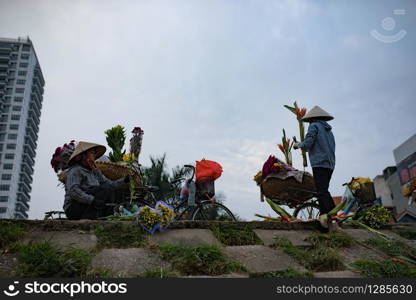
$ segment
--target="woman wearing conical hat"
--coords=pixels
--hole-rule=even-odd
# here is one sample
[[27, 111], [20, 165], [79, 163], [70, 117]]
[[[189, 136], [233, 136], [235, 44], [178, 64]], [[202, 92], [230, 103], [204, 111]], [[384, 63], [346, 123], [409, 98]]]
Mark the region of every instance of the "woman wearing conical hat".
[[112, 214], [112, 209], [107, 207], [106, 203], [114, 203], [121, 188], [128, 182], [128, 178], [123, 178], [116, 181], [111, 181], [104, 176], [95, 164], [95, 160], [102, 156], [106, 150], [105, 146], [87, 142], [79, 142], [69, 159], [68, 165], [70, 166], [67, 172], [65, 182], [65, 195], [64, 210], [68, 219], [94, 219]]
[[331, 115], [317, 105], [301, 119], [305, 122], [309, 122], [308, 132], [303, 142], [295, 145], [295, 149], [300, 148], [308, 152], [312, 168], [317, 193], [321, 216], [320, 219], [321, 223], [324, 227], [328, 227], [327, 213], [331, 211], [335, 206], [332, 196], [328, 190], [330, 181], [335, 167], [335, 141], [331, 126], [326, 122], [334, 119]]

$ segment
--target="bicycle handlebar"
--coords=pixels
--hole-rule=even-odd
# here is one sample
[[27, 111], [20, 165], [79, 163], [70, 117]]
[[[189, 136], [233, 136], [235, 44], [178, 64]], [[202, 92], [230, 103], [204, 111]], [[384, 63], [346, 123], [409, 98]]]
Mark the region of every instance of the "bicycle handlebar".
[[192, 168], [192, 175], [190, 179], [193, 180], [193, 179], [195, 175], [195, 167], [192, 165], [184, 165], [185, 168]]

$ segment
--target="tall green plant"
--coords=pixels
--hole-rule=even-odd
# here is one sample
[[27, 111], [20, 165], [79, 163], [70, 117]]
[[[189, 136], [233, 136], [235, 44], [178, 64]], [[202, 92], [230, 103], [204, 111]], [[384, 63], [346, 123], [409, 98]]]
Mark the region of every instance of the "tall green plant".
[[[303, 142], [305, 138], [305, 132], [304, 123], [302, 119], [305, 115], [307, 111], [306, 108], [302, 108], [298, 107], [296, 100], [293, 107], [286, 105], [283, 106], [295, 114], [299, 124], [300, 136], [300, 141]], [[303, 150], [302, 149], [303, 166], [306, 168], [308, 165], [306, 154], [307, 153]]]
[[123, 160], [123, 155], [125, 154], [125, 150], [121, 150], [124, 146], [126, 137], [124, 126], [118, 125], [114, 127], [105, 131], [107, 144], [113, 150], [109, 153], [109, 157], [110, 161], [114, 162], [118, 162]]
[[294, 141], [292, 141], [288, 138], [286, 137], [286, 133], [284, 128], [283, 131], [282, 144], [278, 144], [279, 149], [282, 151], [285, 157], [286, 162], [288, 165], [292, 165], [292, 155], [291, 151], [294, 143]]

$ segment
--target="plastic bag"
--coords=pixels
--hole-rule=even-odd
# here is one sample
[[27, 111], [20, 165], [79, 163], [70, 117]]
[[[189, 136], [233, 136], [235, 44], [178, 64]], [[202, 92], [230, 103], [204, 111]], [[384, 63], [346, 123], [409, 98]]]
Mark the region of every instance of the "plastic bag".
[[198, 181], [202, 179], [203, 178], [209, 177], [215, 180], [221, 176], [222, 174], [222, 166], [216, 162], [204, 159], [200, 161], [196, 161], [196, 181]]

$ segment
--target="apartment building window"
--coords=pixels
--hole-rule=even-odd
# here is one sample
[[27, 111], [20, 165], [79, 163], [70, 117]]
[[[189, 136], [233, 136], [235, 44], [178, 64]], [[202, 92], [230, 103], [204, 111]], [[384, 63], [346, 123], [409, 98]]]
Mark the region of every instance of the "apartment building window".
[[4, 141], [5, 139], [5, 133], [1, 133], [3, 134], [0, 134], [0, 141]]
[[14, 153], [6, 153], [5, 155], [5, 159], [14, 159], [15, 155]]
[[0, 214], [3, 214], [7, 212], [7, 208], [5, 207], [0, 207]]
[[26, 81], [26, 80], [21, 79], [17, 79], [16, 82], [18, 84], [24, 85]]
[[6, 184], [2, 184], [4, 185], [0, 185], [0, 191], [9, 191], [10, 189], [10, 185]]
[[18, 71], [18, 75], [21, 76], [26, 76], [27, 75], [27, 71]]
[[8, 170], [12, 170], [13, 168], [13, 164], [4, 164], [3, 167], [3, 169]]
[[2, 174], [2, 180], [11, 180], [12, 174]]
[[21, 54], [21, 59], [28, 60], [29, 58], [29, 54]]
[[8, 96], [3, 98], [5, 99], [4, 102], [5, 104], [10, 103], [11, 103], [11, 98], [12, 97]]
[[22, 51], [28, 52], [29, 50], [30, 52], [30, 45], [24, 44], [22, 47]]
[[22, 106], [13, 106], [12, 110], [16, 112], [20, 112], [22, 110]]
[[11, 140], [16, 140], [17, 138], [17, 134], [8, 134], [8, 139]]
[[16, 93], [20, 93], [20, 94], [24, 93], [24, 88], [16, 88], [15, 91]]
[[17, 124], [10, 124], [9, 129], [12, 130], [18, 130], [19, 129], [19, 125]]
[[17, 102], [23, 102], [23, 97], [14, 97], [14, 101]]
[[21, 63], [20, 62], [19, 67], [23, 68], [27, 68], [28, 67], [28, 63]]
[[5, 124], [0, 124], [0, 132], [5, 131], [6, 130], [6, 126], [8, 125]]
[[8, 113], [10, 110], [10, 105], [4, 105], [3, 108], [3, 113]]
[[11, 118], [11, 120], [18, 121], [16, 120], [20, 120], [20, 115], [12, 115]]
[[16, 144], [7, 144], [6, 149], [11, 150], [15, 150], [16, 148]]
[[8, 115], [4, 114], [5, 115], [1, 115], [0, 122], [7, 122], [8, 118]]
[[3, 144], [0, 144], [0, 151], [3, 151]]
[[8, 196], [0, 196], [0, 202], [8, 202]]

